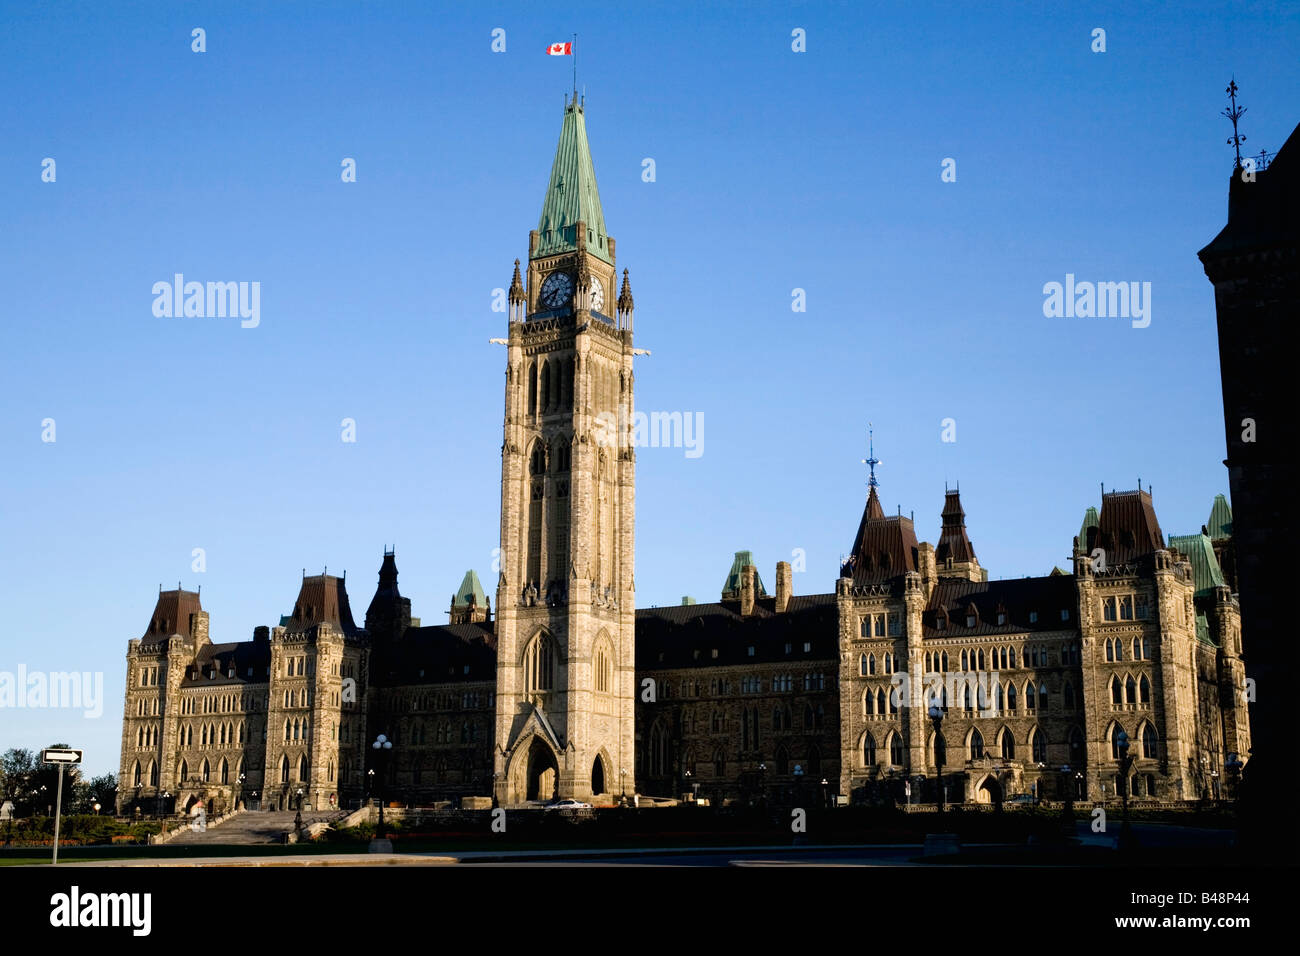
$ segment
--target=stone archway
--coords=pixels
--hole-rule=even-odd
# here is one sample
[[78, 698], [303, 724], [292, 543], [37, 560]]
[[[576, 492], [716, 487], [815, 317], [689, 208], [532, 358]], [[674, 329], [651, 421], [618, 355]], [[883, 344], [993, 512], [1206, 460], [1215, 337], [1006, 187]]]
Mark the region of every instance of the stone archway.
[[540, 737], [533, 736], [524, 758], [523, 800], [550, 800], [555, 796], [558, 776], [558, 765], [553, 749], [546, 745]]
[[993, 775], [987, 775], [981, 781], [975, 791], [976, 803], [985, 805], [992, 804], [996, 805], [1001, 803], [1002, 795], [1001, 785]]

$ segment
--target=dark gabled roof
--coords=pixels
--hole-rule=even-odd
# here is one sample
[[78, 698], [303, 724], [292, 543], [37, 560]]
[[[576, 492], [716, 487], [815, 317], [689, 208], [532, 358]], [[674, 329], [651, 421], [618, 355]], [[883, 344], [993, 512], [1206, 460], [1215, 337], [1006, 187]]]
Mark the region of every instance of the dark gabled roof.
[[496, 640], [493, 623], [482, 622], [407, 628], [398, 644], [374, 656], [377, 663], [375, 680], [384, 685], [403, 685], [423, 683], [476, 682], [494, 679], [496, 672]]
[[[738, 601], [638, 609], [636, 613], [636, 655], [638, 668], [655, 669], [733, 665], [777, 661], [833, 660], [838, 654], [838, 614], [835, 594], [791, 596], [786, 612], [776, 614], [774, 598], [758, 598], [752, 616], [741, 616]], [[810, 652], [803, 652], [804, 642], [812, 644]], [[787, 643], [793, 647], [789, 655], [784, 651]], [[747, 651], [752, 645], [756, 649], [753, 657]]]
[[154, 610], [141, 640], [152, 643], [175, 634], [189, 636], [191, 628], [191, 615], [202, 610], [198, 592], [189, 592], [179, 589], [160, 592]]
[[1259, 249], [1300, 243], [1300, 185], [1295, 174], [1296, 154], [1300, 149], [1299, 126], [1292, 132], [1266, 169], [1256, 172], [1254, 182], [1242, 182], [1241, 170], [1234, 168], [1230, 179], [1228, 221], [1216, 237], [1197, 253], [1211, 278], [1210, 269], [1215, 260], [1241, 255]]
[[397, 580], [398, 576], [394, 552], [385, 551], [379, 573], [379, 581], [374, 595], [367, 611], [367, 618], [380, 607], [385, 607], [394, 601], [401, 598]]
[[[265, 683], [269, 678], [269, 669], [271, 657], [269, 641], [246, 641], [217, 644], [206, 644], [199, 651], [192, 666], [186, 672], [182, 687], [235, 685]], [[234, 668], [234, 677], [228, 677], [232, 664]], [[215, 664], [215, 677], [209, 677]]]
[[[923, 617], [923, 637], [946, 638], [1032, 631], [1049, 631], [1077, 628], [1077, 592], [1074, 577], [1062, 575], [980, 582], [957, 580], [941, 580], [933, 590]], [[970, 607], [976, 610], [976, 625], [972, 628], [965, 626]], [[936, 629], [936, 621], [945, 611], [948, 617], [948, 626], [943, 630]], [[997, 625], [999, 612], [1006, 613], [1006, 624]], [[1069, 611], [1069, 621], [1061, 619], [1061, 610]], [[1037, 621], [1030, 621], [1030, 612], [1037, 612]]]
[[286, 628], [288, 634], [308, 633], [319, 623], [327, 622], [337, 627], [350, 637], [360, 632], [354, 623], [343, 578], [323, 574], [303, 578], [298, 597]]
[[1150, 492], [1146, 490], [1103, 493], [1097, 531], [1091, 542], [1083, 542], [1089, 551], [1097, 547], [1105, 549], [1105, 560], [1108, 565], [1128, 564], [1165, 547], [1153, 506]]
[[936, 550], [936, 560], [942, 567], [949, 559], [955, 563], [975, 561], [975, 553], [965, 527], [965, 514], [961, 504], [958, 490], [945, 491], [945, 501], [941, 516], [942, 522], [940, 538]]
[[849, 557], [841, 569], [841, 577], [851, 577], [855, 584], [877, 583], [887, 581], [917, 569], [917, 540], [911, 519], [900, 515], [885, 517], [877, 497], [875, 487], [871, 487], [862, 519]]

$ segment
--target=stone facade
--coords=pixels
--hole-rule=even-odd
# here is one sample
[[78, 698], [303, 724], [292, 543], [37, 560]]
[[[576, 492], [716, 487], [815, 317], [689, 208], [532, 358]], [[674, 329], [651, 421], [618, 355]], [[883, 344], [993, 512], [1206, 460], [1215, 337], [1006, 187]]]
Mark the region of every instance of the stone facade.
[[510, 290], [502, 453], [500, 562], [495, 617], [476, 574], [466, 573], [444, 626], [423, 627], [398, 589], [395, 554], [385, 553], [363, 627], [354, 623], [343, 577], [304, 574], [293, 611], [246, 642], [213, 644], [197, 592], [162, 591], [143, 637], [129, 642], [118, 809], [183, 809], [202, 798], [217, 812], [239, 803], [275, 808], [353, 806], [370, 795], [421, 805], [486, 795], [507, 806], [559, 797], [608, 802], [637, 793], [727, 801], [878, 802], [936, 799], [992, 803], [1020, 794], [1106, 798], [1119, 788], [1121, 730], [1128, 737], [1129, 793], [1168, 801], [1220, 794], [1250, 750], [1240, 620], [1235, 597], [1217, 561], [1233, 551], [1227, 501], [1216, 501], [1209, 532], [1165, 542], [1147, 490], [1104, 494], [1100, 513], [1089, 508], [1069, 572], [993, 582], [978, 561], [957, 491], [945, 492], [937, 547], [917, 539], [911, 518], [882, 514], [874, 475], [852, 550], [829, 594], [793, 595], [790, 565], [776, 565], [776, 595], [767, 595], [749, 552], [738, 552], [717, 603], [636, 609], [634, 585], [635, 451], [626, 424], [633, 416], [633, 303], [626, 270], [616, 299], [615, 241], [605, 233], [580, 102], [569, 102], [539, 228], [530, 233], [526, 275], [516, 266]]

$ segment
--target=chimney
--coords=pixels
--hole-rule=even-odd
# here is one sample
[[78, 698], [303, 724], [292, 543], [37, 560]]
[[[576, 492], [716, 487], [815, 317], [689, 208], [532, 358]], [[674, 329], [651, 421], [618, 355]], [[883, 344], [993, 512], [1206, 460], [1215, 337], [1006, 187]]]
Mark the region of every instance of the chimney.
[[746, 565], [742, 568], [741, 577], [740, 612], [742, 616], [749, 616], [753, 614], [755, 603], [755, 583], [757, 575], [757, 568], [752, 565]]
[[781, 561], [776, 564], [775, 605], [775, 613], [782, 613], [786, 611], [792, 591], [792, 570], [789, 562]]
[[254, 629], [254, 641], [264, 643], [269, 642], [270, 636], [270, 628], [267, 626], [256, 626]]
[[923, 594], [927, 602], [937, 581], [937, 567], [935, 549], [929, 542], [921, 542], [917, 550], [917, 565], [920, 573]]
[[201, 643], [209, 643], [209, 616], [207, 612], [201, 610], [192, 613], [190, 624], [191, 636]]

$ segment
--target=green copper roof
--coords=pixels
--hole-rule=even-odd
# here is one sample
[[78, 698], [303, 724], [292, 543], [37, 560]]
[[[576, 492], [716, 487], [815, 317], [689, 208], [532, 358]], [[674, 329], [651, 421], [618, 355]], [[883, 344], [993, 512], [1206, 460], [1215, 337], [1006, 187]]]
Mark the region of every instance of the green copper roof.
[[1188, 557], [1191, 562], [1196, 589], [1195, 597], [1200, 598], [1212, 596], [1214, 587], [1227, 585], [1214, 552], [1210, 537], [1204, 534], [1189, 535], [1169, 537], [1169, 545]]
[[471, 605], [471, 598], [478, 608], [487, 608], [487, 598], [475, 571], [471, 570], [467, 571], [453, 599], [453, 606], [462, 607]]
[[1210, 539], [1219, 539], [1231, 537], [1233, 525], [1231, 508], [1224, 495], [1220, 494], [1215, 497], [1207, 526]]
[[586, 250], [609, 264], [613, 263], [585, 128], [583, 107], [575, 101], [566, 105], [562, 127], [538, 227], [539, 241], [535, 256], [544, 256], [577, 250], [577, 222], [584, 221], [587, 227]]
[[[732, 593], [739, 595], [741, 587], [741, 576], [744, 566], [755, 564], [751, 550], [736, 551], [731, 569], [724, 585], [723, 594]], [[767, 593], [759, 575], [756, 570], [755, 580], [756, 596], [765, 596]]]
[[1085, 513], [1079, 534], [1079, 547], [1083, 549], [1087, 548], [1089, 528], [1099, 527], [1099, 515], [1096, 508], [1090, 506]]
[[1201, 643], [1213, 646], [1217, 646], [1210, 635], [1209, 626], [1207, 615], [1203, 612], [1197, 612], [1196, 617], [1196, 637]]

